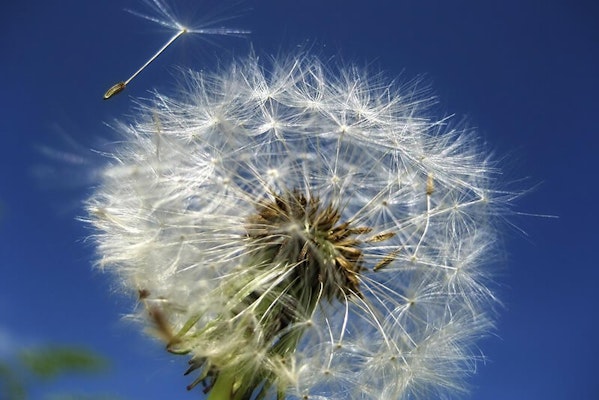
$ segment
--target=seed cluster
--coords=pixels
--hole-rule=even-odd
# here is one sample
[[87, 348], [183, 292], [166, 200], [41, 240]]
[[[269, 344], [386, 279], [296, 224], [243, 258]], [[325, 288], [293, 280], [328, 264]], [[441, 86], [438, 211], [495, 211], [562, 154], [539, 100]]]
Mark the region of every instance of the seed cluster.
[[372, 231], [366, 227], [352, 227], [350, 222], [340, 222], [341, 214], [333, 204], [323, 205], [318, 197], [307, 197], [297, 189], [275, 196], [273, 200], [261, 201], [257, 214], [250, 217], [246, 228], [251, 250], [260, 259], [267, 261], [267, 266], [278, 265], [286, 265], [293, 270], [288, 279], [288, 284], [298, 299], [309, 298], [301, 304], [311, 304], [315, 293], [321, 293], [321, 296], [330, 301], [334, 299], [344, 300], [349, 296], [361, 296], [358, 275], [363, 270], [364, 258], [360, 246], [362, 242], [355, 236]]

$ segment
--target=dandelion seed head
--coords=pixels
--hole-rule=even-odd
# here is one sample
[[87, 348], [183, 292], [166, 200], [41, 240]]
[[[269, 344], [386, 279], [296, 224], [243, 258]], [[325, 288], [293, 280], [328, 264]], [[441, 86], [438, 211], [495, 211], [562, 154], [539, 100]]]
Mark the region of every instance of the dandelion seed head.
[[237, 398], [286, 396], [295, 399], [403, 399], [441, 397], [465, 390], [463, 378], [473, 372], [478, 358], [473, 352], [474, 339], [492, 328], [492, 307], [496, 300], [488, 284], [488, 270], [497, 236], [493, 220], [504, 206], [504, 196], [494, 188], [496, 169], [472, 130], [461, 129], [446, 118], [438, 120], [428, 114], [432, 99], [417, 83], [398, 85], [351, 67], [327, 68], [315, 57], [301, 55], [263, 65], [254, 54], [214, 73], [187, 73], [185, 93], [174, 98], [159, 94], [141, 106], [136, 121], [118, 128], [123, 137], [104, 171], [102, 182], [88, 201], [89, 221], [95, 226], [100, 266], [110, 270], [145, 307], [138, 308], [140, 320], [153, 327], [171, 352], [191, 356], [189, 372], [197, 374], [190, 387], [202, 384], [209, 391], [228, 378]]

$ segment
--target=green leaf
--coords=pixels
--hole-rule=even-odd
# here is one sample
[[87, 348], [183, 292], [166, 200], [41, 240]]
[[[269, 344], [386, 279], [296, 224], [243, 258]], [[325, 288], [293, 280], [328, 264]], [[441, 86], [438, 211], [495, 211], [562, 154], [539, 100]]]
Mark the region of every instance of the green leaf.
[[0, 398], [3, 399], [24, 400], [26, 397], [26, 393], [24, 385], [21, 380], [9, 365], [4, 363], [0, 363]]
[[49, 346], [41, 348], [25, 350], [21, 352], [20, 357], [22, 363], [30, 372], [39, 377], [45, 379], [52, 379], [64, 374], [73, 373], [94, 374], [102, 372], [108, 369], [108, 361], [99, 355], [87, 349], [72, 347]]

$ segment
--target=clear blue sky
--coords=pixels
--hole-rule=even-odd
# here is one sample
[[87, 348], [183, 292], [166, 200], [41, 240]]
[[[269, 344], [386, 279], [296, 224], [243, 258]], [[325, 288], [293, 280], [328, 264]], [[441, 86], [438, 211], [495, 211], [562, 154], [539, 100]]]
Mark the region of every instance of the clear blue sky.
[[[132, 96], [147, 96], [150, 89], [172, 89], [174, 66], [211, 69], [217, 58], [226, 59], [232, 54], [246, 55], [251, 44], [258, 54], [284, 54], [306, 44], [325, 57], [334, 56], [407, 81], [424, 73], [441, 99], [441, 111], [467, 118], [505, 161], [505, 181], [529, 177], [516, 187], [537, 186], [517, 203], [518, 212], [558, 215], [559, 219], [519, 216], [511, 219], [527, 236], [505, 225], [505, 261], [497, 278], [499, 295], [505, 305], [498, 323], [497, 335], [480, 343], [489, 360], [473, 380], [472, 399], [599, 399], [597, 372], [599, 345], [597, 341], [599, 263], [594, 254], [599, 246], [599, 219], [594, 209], [598, 200], [599, 146], [599, 8], [594, 1], [367, 0], [248, 0], [228, 11], [242, 16], [226, 25], [253, 30], [248, 39], [216, 38], [212, 44], [189, 37], [174, 45], [119, 96], [104, 103], [102, 93], [116, 81], [125, 79], [173, 33], [125, 12], [124, 8], [146, 11], [140, 0], [65, 1], [51, 2], [36, 0], [4, 4], [0, 19], [0, 161], [0, 359], [18, 348], [45, 343], [76, 343], [90, 347], [113, 360], [114, 370], [101, 378], [63, 381], [57, 387], [117, 394], [126, 399], [199, 398], [201, 393], [186, 393], [184, 387], [190, 380], [181, 376], [187, 360], [169, 355], [120, 318], [132, 304], [115, 293], [112, 280], [91, 268], [94, 250], [84, 239], [91, 232], [74, 218], [83, 214], [80, 205], [92, 183], [94, 156], [89, 150], [110, 136], [105, 124], [132, 113]], [[218, 1], [191, 2], [200, 17]], [[173, 3], [181, 10], [189, 9], [189, 1]]]

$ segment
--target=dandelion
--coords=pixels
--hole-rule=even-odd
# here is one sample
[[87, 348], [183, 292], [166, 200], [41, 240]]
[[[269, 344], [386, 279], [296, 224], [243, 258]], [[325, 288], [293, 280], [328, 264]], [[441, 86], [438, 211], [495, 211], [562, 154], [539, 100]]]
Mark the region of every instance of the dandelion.
[[118, 126], [122, 137], [103, 173], [103, 179], [87, 203], [88, 219], [94, 227], [100, 266], [112, 271], [127, 291], [137, 296], [142, 306], [134, 313], [166, 343], [168, 352], [189, 355], [190, 389], [199, 385], [213, 399], [426, 399], [450, 396], [465, 391], [464, 378], [474, 371], [478, 357], [474, 341], [492, 327], [492, 310], [496, 300], [488, 285], [487, 269], [497, 237], [493, 220], [508, 199], [495, 189], [495, 168], [473, 133], [428, 115], [434, 99], [416, 83], [399, 86], [351, 67], [327, 68], [315, 57], [303, 54], [262, 65], [254, 54], [221, 71], [186, 74], [187, 89], [175, 97], [158, 94], [140, 107], [136, 121]]

